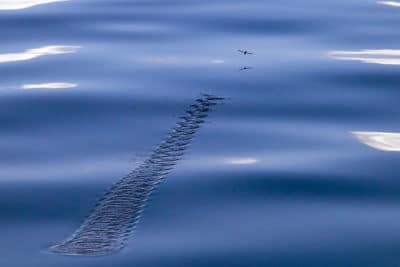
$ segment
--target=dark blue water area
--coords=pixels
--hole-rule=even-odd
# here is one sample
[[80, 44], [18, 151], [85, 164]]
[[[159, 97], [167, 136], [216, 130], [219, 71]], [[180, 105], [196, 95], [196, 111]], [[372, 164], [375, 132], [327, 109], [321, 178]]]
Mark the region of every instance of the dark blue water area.
[[[395, 2], [382, 3], [372, 0], [246, 0], [72, 0], [41, 4], [37, 1], [24, 1], [32, 6], [18, 6], [16, 1], [0, 1], [0, 266], [9, 267], [76, 267], [180, 266], [279, 267], [392, 267], [400, 265], [400, 136], [390, 139], [386, 145], [362, 142], [351, 132], [399, 133], [400, 129], [400, 33], [400, 9]], [[203, 92], [228, 98], [209, 116], [183, 158], [148, 202], [139, 225], [123, 251], [100, 257], [58, 255], [47, 252], [47, 248], [65, 239], [80, 225], [105, 190], [140, 163], [165, 136], [183, 112]], [[250, 50], [254, 55], [241, 55], [237, 49]]]

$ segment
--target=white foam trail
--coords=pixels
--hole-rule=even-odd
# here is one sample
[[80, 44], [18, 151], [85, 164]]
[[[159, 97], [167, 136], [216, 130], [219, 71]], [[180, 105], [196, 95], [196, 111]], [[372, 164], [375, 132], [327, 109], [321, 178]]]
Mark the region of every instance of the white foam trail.
[[56, 2], [60, 2], [69, 1], [67, 0], [0, 0], [0, 10], [16, 10], [29, 8], [38, 5], [46, 4]]
[[392, 1], [378, 1], [377, 3], [390, 6], [396, 7], [400, 7], [400, 2]]
[[61, 89], [77, 87], [79, 85], [75, 83], [66, 83], [58, 82], [56, 83], [51, 83], [33, 84], [26, 84], [22, 86], [21, 85], [21, 89], [29, 90], [32, 89]]
[[233, 158], [229, 159], [225, 159], [225, 163], [229, 164], [240, 165], [249, 165], [254, 164], [258, 162], [258, 160], [254, 158]]
[[355, 131], [351, 133], [360, 141], [360, 142], [365, 144], [376, 149], [384, 151], [400, 151], [400, 133], [382, 132], [373, 132]]
[[379, 64], [388, 65], [400, 65], [400, 50], [390, 49], [381, 49], [379, 50], [371, 50], [349, 51], [333, 51], [328, 54], [331, 57], [338, 60], [348, 60], [359, 61], [365, 63]]
[[23, 52], [18, 53], [14, 53], [0, 54], [0, 63], [12, 62], [17, 61], [21, 61], [30, 60], [39, 57], [49, 55], [56, 55], [61, 54], [74, 53], [78, 51], [81, 47], [82, 46], [69, 46], [56, 45], [52, 46], [48, 46], [37, 48], [27, 50]]

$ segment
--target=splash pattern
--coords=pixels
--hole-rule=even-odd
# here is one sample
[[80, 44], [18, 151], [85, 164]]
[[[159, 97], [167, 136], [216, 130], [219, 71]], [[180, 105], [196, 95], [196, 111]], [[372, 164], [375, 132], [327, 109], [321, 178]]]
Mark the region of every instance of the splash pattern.
[[129, 174], [116, 183], [102, 198], [89, 216], [73, 235], [60, 244], [48, 248], [52, 252], [71, 255], [101, 255], [110, 253], [122, 249], [137, 224], [148, 199], [151, 193], [160, 183], [163, 179], [174, 167], [184, 154], [184, 152], [190, 143], [198, 129], [214, 106], [222, 102], [223, 98], [210, 95], [205, 95], [201, 98], [197, 99], [195, 104], [191, 105], [185, 114], [164, 140], [145, 161]]

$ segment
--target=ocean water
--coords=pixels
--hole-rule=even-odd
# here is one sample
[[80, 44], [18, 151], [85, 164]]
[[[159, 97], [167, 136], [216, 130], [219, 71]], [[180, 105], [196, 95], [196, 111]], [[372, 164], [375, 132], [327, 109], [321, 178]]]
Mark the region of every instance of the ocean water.
[[[391, 267], [400, 266], [400, 59], [400, 1], [350, 0], [214, 0], [0, 0], [0, 238], [0, 267], [11, 267], [106, 267], [155, 266], [232, 267]], [[183, 157], [148, 201], [137, 228], [124, 249], [104, 256], [68, 256], [48, 252], [49, 247], [60, 243], [78, 228], [107, 189], [147, 158], [193, 102], [204, 93], [227, 98], [208, 117]], [[253, 52], [244, 56], [238, 49]]]

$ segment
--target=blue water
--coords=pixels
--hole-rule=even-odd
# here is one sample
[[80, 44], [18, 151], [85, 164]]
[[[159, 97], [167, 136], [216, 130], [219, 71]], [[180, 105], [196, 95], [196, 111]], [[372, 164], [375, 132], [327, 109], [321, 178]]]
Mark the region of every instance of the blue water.
[[[17, 5], [18, 0], [0, 0], [0, 179], [0, 267], [64, 267], [192, 266], [263, 267], [392, 267], [400, 265], [400, 144], [399, 133], [400, 35], [400, 3], [395, 1], [382, 3], [372, 0], [257, 0], [72, 0], [26, 6]], [[200, 130], [184, 157], [149, 201], [136, 231], [122, 251], [103, 257], [67, 256], [48, 253], [46, 248], [60, 242], [76, 230], [106, 190], [146, 158], [174, 124], [185, 109], [204, 92], [229, 98], [223, 105], [218, 106]], [[395, 134], [387, 144], [362, 142], [354, 136], [353, 131]], [[254, 55], [241, 55], [237, 49], [252, 51]]]

